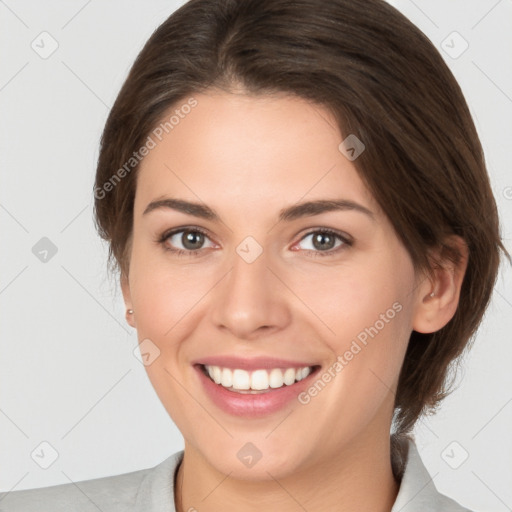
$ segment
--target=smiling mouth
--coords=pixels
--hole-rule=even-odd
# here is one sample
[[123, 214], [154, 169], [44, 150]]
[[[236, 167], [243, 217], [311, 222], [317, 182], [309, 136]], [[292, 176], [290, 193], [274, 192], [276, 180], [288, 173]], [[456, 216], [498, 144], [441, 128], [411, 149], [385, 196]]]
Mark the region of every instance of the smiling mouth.
[[250, 371], [242, 369], [235, 369], [211, 365], [207, 365], [199, 364], [201, 370], [210, 380], [228, 390], [234, 392], [244, 394], [257, 394], [268, 393], [284, 387], [289, 387], [302, 380], [318, 370], [320, 366], [316, 365], [297, 368], [283, 368], [261, 369]]

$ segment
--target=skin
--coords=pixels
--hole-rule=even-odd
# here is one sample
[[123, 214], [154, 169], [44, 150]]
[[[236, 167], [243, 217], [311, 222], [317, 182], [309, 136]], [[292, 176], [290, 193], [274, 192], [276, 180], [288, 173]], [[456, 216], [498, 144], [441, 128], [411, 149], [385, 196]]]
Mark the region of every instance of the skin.
[[[259, 96], [213, 91], [194, 96], [199, 104], [144, 157], [138, 176], [128, 273], [120, 278], [126, 307], [135, 310], [126, 319], [137, 330], [139, 341], [149, 338], [161, 353], [146, 369], [159, 398], [185, 438], [185, 456], [177, 474], [176, 510], [299, 511], [390, 511], [400, 488], [391, 471], [389, 437], [397, 381], [411, 331], [434, 332], [446, 324], [456, 311], [466, 260], [458, 267], [438, 268], [430, 280], [415, 271], [410, 257], [390, 223], [360, 179], [353, 164], [337, 149], [343, 138], [328, 110], [293, 96]], [[191, 362], [201, 357], [228, 353], [247, 357], [261, 355], [313, 361], [328, 369], [364, 328], [371, 326], [397, 301], [402, 308], [307, 406], [295, 401], [276, 413], [257, 419], [238, 418], [217, 408], [204, 393]], [[373, 218], [357, 211], [332, 211], [278, 223], [278, 211], [299, 201], [342, 198], [356, 202], [373, 212]], [[148, 204], [165, 196], [207, 204], [220, 215], [221, 222], [202, 219], [164, 207], [143, 214]], [[160, 243], [158, 238], [171, 228], [202, 227], [208, 234], [198, 254], [179, 257], [164, 247], [188, 250], [182, 232]], [[350, 236], [354, 244], [345, 246], [339, 238], [327, 250], [314, 247], [311, 232], [329, 228]], [[248, 236], [252, 236], [264, 251], [253, 263], [247, 263], [235, 249]], [[236, 457], [239, 449], [249, 441], [261, 451], [262, 459], [250, 469]], [[464, 253], [463, 241], [453, 238]]]

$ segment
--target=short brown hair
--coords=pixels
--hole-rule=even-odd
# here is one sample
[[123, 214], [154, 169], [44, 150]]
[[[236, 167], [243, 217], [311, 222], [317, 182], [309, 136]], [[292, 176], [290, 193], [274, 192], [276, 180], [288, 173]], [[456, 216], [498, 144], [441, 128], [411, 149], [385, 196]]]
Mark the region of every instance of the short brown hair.
[[228, 92], [241, 87], [249, 94], [289, 93], [328, 108], [338, 122], [342, 138], [354, 133], [367, 147], [353, 165], [393, 225], [417, 269], [429, 271], [433, 263], [428, 257], [428, 248], [443, 248], [454, 261], [459, 256], [445, 243], [450, 233], [464, 238], [470, 253], [457, 311], [448, 324], [433, 334], [412, 333], [399, 379], [395, 401], [396, 439], [410, 431], [421, 414], [435, 407], [448, 393], [446, 386], [448, 368], [474, 337], [489, 301], [496, 280], [501, 250], [509, 256], [500, 239], [497, 210], [477, 133], [460, 87], [438, 52], [424, 34], [395, 9], [381, 0], [191, 0], [172, 14], [153, 34], [138, 56], [112, 108], [103, 133], [95, 183], [95, 213], [99, 232], [110, 244], [110, 261], [125, 274], [129, 264], [127, 251], [132, 230], [137, 164], [106, 192], [104, 186], [131, 157], [170, 108], [191, 95], [215, 88]]

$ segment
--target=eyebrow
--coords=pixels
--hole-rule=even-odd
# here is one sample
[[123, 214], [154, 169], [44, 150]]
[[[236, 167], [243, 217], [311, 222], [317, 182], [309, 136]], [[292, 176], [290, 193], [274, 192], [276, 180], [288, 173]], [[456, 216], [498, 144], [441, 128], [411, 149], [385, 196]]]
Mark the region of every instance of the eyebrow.
[[[358, 203], [347, 199], [337, 199], [335, 200], [317, 200], [304, 202], [293, 205], [280, 210], [278, 217], [279, 222], [284, 221], [292, 221], [299, 218], [317, 215], [327, 212], [334, 211], [354, 211], [362, 213], [375, 220], [374, 212]], [[217, 222], [221, 220], [219, 215], [211, 208], [203, 204], [175, 198], [163, 198], [151, 202], [146, 208], [143, 213], [143, 216], [157, 209], [171, 209], [200, 218]]]

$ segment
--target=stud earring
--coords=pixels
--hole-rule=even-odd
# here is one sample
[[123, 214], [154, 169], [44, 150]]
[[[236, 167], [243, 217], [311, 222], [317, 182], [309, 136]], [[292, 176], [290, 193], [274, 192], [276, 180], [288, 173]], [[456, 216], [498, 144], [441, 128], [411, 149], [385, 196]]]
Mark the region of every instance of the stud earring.
[[431, 292], [429, 296], [432, 297], [436, 296], [435, 295], [435, 292]]
[[133, 315], [133, 309], [128, 309], [127, 312], [127, 314], [131, 315], [132, 313]]

